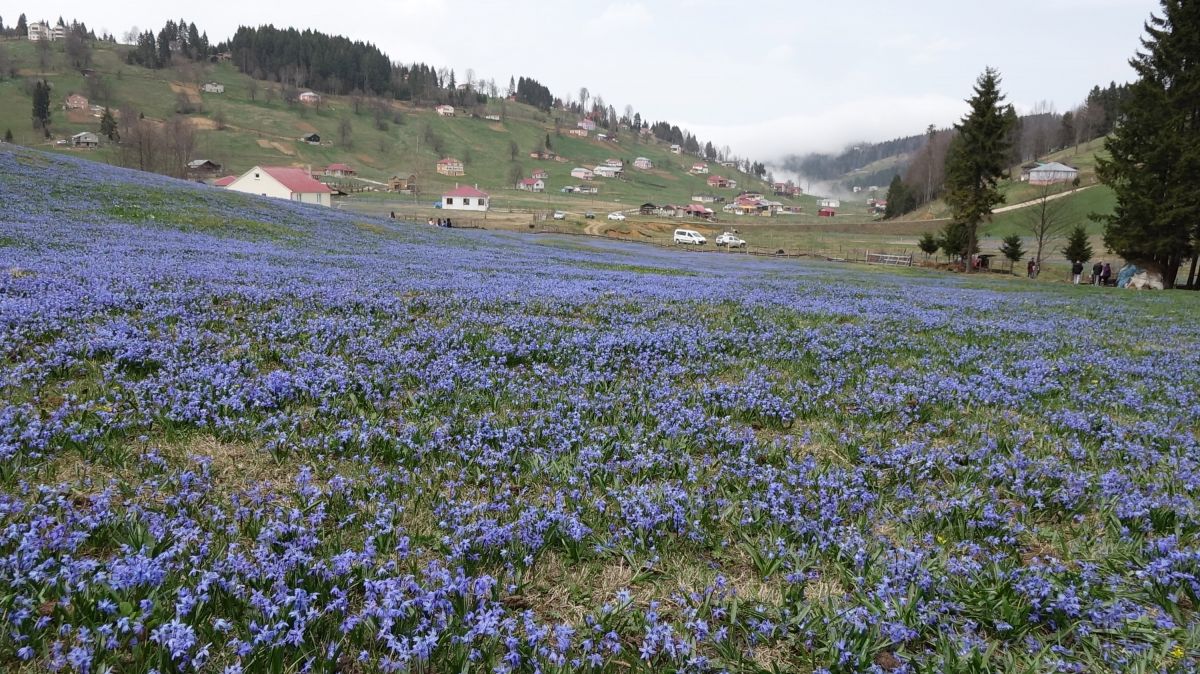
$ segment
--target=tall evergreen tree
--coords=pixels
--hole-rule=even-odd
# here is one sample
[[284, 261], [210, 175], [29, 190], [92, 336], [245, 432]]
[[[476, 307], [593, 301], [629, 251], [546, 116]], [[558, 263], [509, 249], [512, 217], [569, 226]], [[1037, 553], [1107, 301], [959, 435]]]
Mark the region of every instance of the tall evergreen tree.
[[1162, 15], [1152, 15], [1145, 28], [1147, 34], [1142, 40], [1142, 49], [1130, 61], [1139, 78], [1129, 89], [1115, 133], [1105, 141], [1111, 159], [1099, 159], [1097, 169], [1101, 180], [1115, 191], [1117, 202], [1112, 215], [1105, 217], [1105, 246], [1125, 259], [1158, 269], [1163, 275], [1164, 287], [1174, 287], [1181, 263], [1195, 252], [1195, 240], [1200, 234], [1200, 190], [1196, 190], [1195, 179], [1200, 173], [1200, 3], [1181, 0], [1161, 0]]
[[27, 23], [25, 14], [21, 13], [15, 28], [16, 36], [19, 37], [25, 37], [28, 33]]
[[1026, 251], [1024, 250], [1021, 236], [1017, 234], [1011, 234], [1003, 239], [1003, 244], [1000, 250], [1001, 254], [1010, 261], [1010, 270], [1011, 272], [1016, 262], [1020, 261], [1025, 255]]
[[48, 84], [45, 80], [41, 80], [35, 83], [32, 104], [32, 115], [34, 128], [47, 129], [50, 118], [50, 88]]
[[117, 125], [110, 108], [105, 107], [100, 123], [100, 133], [111, 141], [119, 141], [119, 134]]
[[1072, 229], [1068, 236], [1066, 245], [1063, 249], [1063, 254], [1066, 259], [1072, 262], [1084, 263], [1090, 260], [1093, 254], [1093, 250], [1090, 244], [1086, 230], [1082, 225], [1078, 225]]
[[[955, 127], [959, 133], [950, 146], [946, 162], [946, 203], [950, 206], [953, 224], [961, 227], [967, 256], [977, 249], [978, 227], [991, 216], [992, 209], [1006, 200], [997, 187], [998, 180], [1006, 176], [1010, 146], [1010, 132], [1015, 124], [1016, 116], [1012, 106], [1003, 104], [1005, 97], [999, 90], [1000, 78], [998, 71], [989, 67], [976, 81], [973, 96], [967, 101], [971, 110]], [[967, 271], [971, 270], [972, 265], [967, 264]]]

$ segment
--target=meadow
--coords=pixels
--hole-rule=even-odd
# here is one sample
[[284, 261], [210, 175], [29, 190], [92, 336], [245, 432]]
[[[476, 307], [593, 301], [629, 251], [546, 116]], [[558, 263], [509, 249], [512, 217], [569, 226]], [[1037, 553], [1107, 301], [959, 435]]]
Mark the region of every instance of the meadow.
[[608, 241], [441, 229], [236, 194], [4, 145], [0, 149], [0, 670], [8, 672], [222, 672], [1188, 672], [1200, 669], [1200, 435], [1200, 299], [1193, 292], [1145, 293], [677, 252]]

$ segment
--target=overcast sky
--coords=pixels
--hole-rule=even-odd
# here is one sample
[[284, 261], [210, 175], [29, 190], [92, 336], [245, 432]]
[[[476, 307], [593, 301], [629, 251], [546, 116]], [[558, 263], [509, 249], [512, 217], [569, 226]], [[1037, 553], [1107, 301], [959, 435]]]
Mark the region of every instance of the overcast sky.
[[230, 36], [239, 25], [271, 24], [309, 28], [375, 43], [395, 61], [418, 61], [455, 68], [460, 80], [467, 67], [506, 86], [510, 75], [534, 77], [559, 96], [575, 96], [582, 85], [621, 111], [628, 102], [648, 120], [668, 120], [743, 155], [769, 160], [791, 153], [836, 150], [855, 140], [879, 140], [922, 132], [928, 124], [949, 125], [961, 115], [974, 78], [988, 65], [999, 68], [1009, 100], [1023, 110], [1044, 99], [1063, 111], [1078, 103], [1094, 84], [1133, 79], [1127, 61], [1137, 48], [1144, 21], [1159, 7], [1155, 0], [916, 0], [908, 3], [895, 0], [593, 0], [401, 0], [343, 5], [326, 1], [176, 3], [147, 0], [108, 2], [54, 0], [20, 8], [7, 1], [0, 15], [10, 26], [22, 9], [33, 19], [73, 18], [120, 36], [132, 26], [159, 29], [168, 18], [193, 20], [214, 42]]

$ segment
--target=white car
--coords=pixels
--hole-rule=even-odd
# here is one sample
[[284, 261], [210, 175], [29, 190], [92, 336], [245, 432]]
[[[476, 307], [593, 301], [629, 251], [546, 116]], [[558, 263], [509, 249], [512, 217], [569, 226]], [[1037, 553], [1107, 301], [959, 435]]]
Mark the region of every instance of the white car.
[[607, 215], [607, 219], [615, 221], [622, 221], [626, 220], [626, 216], [620, 212], [613, 212]]
[[715, 242], [715, 246], [727, 246], [731, 248], [746, 248], [746, 242], [730, 232], [724, 232], [716, 237]]
[[553, 220], [565, 220], [566, 216], [566, 213], [562, 211], [555, 211], [553, 214]]
[[673, 243], [677, 244], [692, 245], [704, 245], [708, 240], [697, 231], [685, 229], [675, 229], [673, 237]]

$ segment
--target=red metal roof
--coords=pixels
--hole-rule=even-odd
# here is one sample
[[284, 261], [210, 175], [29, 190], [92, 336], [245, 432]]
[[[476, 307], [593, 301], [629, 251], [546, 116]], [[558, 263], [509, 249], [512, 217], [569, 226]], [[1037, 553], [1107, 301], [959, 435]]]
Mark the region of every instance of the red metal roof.
[[226, 187], [232, 183], [237, 180], [238, 176], [226, 176], [216, 180], [213, 184], [218, 187]]
[[282, 184], [293, 193], [332, 193], [332, 189], [312, 178], [305, 169], [286, 167], [275, 167], [261, 166], [261, 170]]
[[489, 197], [490, 194], [469, 186], [461, 186], [443, 193], [443, 197], [485, 198]]

